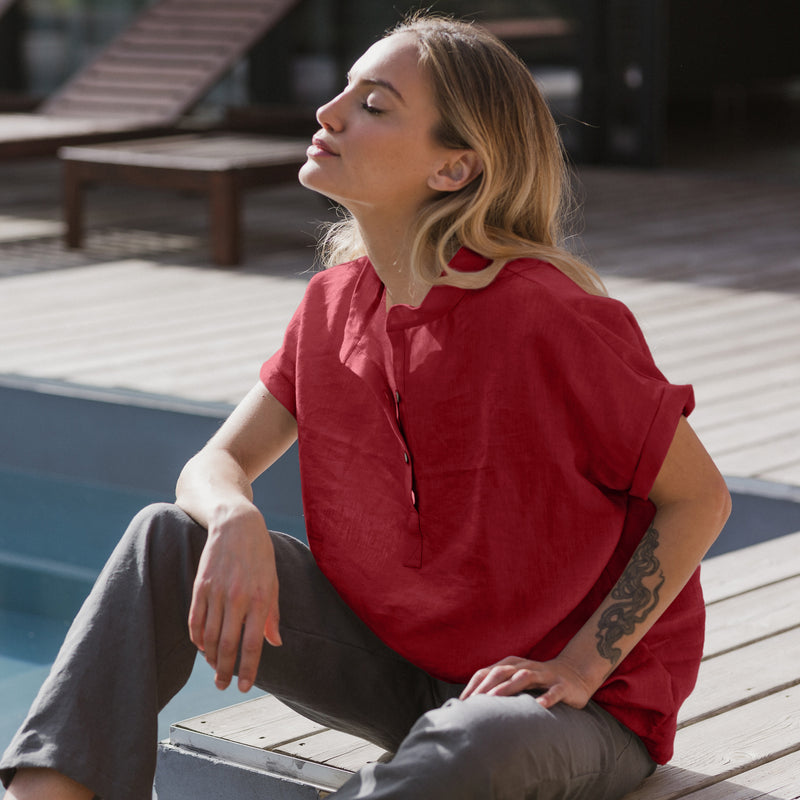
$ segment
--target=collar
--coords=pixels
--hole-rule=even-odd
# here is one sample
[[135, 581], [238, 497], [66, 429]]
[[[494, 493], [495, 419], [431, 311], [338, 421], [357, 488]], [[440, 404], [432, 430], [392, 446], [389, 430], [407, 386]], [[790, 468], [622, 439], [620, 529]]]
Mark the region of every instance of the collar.
[[[436, 285], [431, 288], [419, 306], [396, 304], [389, 311], [387, 317], [387, 331], [399, 330], [425, 324], [446, 314], [456, 306], [470, 290], [446, 285]], [[462, 246], [449, 263], [450, 268], [464, 272], [473, 272], [485, 268], [491, 262], [477, 253]], [[370, 271], [383, 292], [383, 287], [374, 270], [370, 267]]]
[[[386, 315], [386, 331], [402, 330], [425, 324], [448, 313], [461, 301], [470, 290], [446, 285], [433, 286], [418, 307], [400, 304], [395, 305], [385, 313], [384, 287], [368, 258], [363, 256], [360, 271], [353, 291], [344, 340], [349, 343], [348, 350], [359, 342], [369, 321], [375, 313], [382, 313]], [[485, 268], [491, 261], [463, 246], [449, 262], [449, 266], [457, 271], [472, 272]]]

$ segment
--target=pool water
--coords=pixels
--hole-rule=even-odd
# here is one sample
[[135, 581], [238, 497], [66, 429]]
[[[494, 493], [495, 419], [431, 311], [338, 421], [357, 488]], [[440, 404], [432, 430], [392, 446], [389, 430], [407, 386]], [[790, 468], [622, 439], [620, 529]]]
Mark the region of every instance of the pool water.
[[[71, 621], [128, 521], [145, 504], [164, 499], [151, 492], [128, 490], [68, 481], [62, 478], [0, 469], [0, 708], [0, 750], [4, 749], [17, 729], [50, 668]], [[245, 699], [235, 689], [222, 693], [213, 686], [213, 673], [200, 657], [190, 682], [159, 716], [159, 737], [167, 736], [170, 723]]]
[[[211, 437], [231, 409], [224, 405], [195, 403], [119, 390], [110, 390], [0, 375], [0, 551], [0, 752], [4, 749], [24, 717], [55, 656], [70, 623], [111, 551], [136, 512], [150, 502], [174, 499], [174, 483], [182, 465]], [[305, 539], [297, 469], [297, 456], [295, 447], [254, 487], [256, 500], [273, 528]], [[191, 680], [160, 716], [159, 737], [167, 736], [169, 723], [246, 699], [233, 688], [221, 693], [214, 687], [210, 668], [200, 658]]]

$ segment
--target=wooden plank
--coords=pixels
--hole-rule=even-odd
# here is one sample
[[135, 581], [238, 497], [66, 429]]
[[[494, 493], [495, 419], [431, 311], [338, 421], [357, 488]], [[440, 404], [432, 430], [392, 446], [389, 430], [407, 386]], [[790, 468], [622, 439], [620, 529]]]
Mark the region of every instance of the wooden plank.
[[[704, 446], [718, 458], [722, 455], [740, 450], [745, 447], [756, 446], [783, 436], [800, 431], [800, 410], [792, 404], [781, 409], [776, 409], [772, 414], [744, 419], [728, 424], [722, 429], [706, 432], [702, 438]], [[797, 354], [800, 361], [800, 347]]]
[[785, 579], [800, 575], [800, 532], [750, 546], [746, 549], [720, 555], [703, 562], [701, 569], [701, 581], [707, 605]]
[[[104, 62], [91, 66], [87, 73], [90, 77], [101, 79], [107, 82], [118, 79], [126, 84], [132, 81], [146, 80], [151, 81], [158, 81], [159, 77], [163, 78], [165, 70], [139, 63], [124, 63], [113, 61]], [[174, 86], [187, 86], [194, 83], [201, 75], [202, 71], [172, 65], [169, 70], [170, 83]]]
[[[752, 371], [757, 368], [763, 368], [788, 362], [797, 363], [800, 352], [800, 337], [794, 339], [794, 334], [800, 330], [800, 325], [787, 324], [785, 331], [771, 341], [756, 346], [737, 349], [732, 345], [728, 352], [712, 354], [693, 360], [690, 353], [678, 367], [683, 380], [692, 383], [700, 381], [709, 381], [742, 371]], [[800, 303], [795, 311], [800, 321]], [[730, 341], [730, 332], [725, 338]]]
[[[774, 366], [763, 369], [756, 369], [751, 372], [740, 374], [735, 374], [696, 386], [696, 392], [699, 402], [711, 404], [720, 400], [724, 401], [732, 395], [750, 396], [757, 398], [761, 392], [775, 388], [782, 388], [788, 385], [797, 385], [800, 378], [800, 365], [791, 363], [776, 367]], [[753, 412], [758, 413], [758, 405], [754, 404]]]
[[[730, 452], [722, 454], [714, 458], [717, 466], [723, 473], [737, 475], [751, 475], [759, 478], [763, 473], [773, 471], [782, 466], [796, 463], [800, 452], [800, 431], [794, 430], [787, 435], [777, 436], [770, 440], [742, 447]], [[792, 370], [796, 372], [798, 368], [793, 366]]]
[[714, 434], [742, 421], [760, 416], [767, 418], [776, 412], [781, 413], [788, 408], [797, 408], [798, 388], [790, 383], [766, 390], [756, 392], [757, 408], [753, 394], [739, 395], [720, 398], [714, 403], [698, 407], [691, 417], [692, 426], [703, 437], [708, 431]]
[[701, 790], [684, 795], [685, 800], [800, 800], [800, 752], [795, 752], [730, 779]]
[[[654, 352], [660, 369], [666, 374], [678, 376], [684, 382], [692, 383], [696, 386], [706, 386], [735, 374], [740, 370], [744, 372], [794, 361], [798, 354], [798, 345], [793, 341], [787, 341], [796, 335], [800, 338], [800, 324], [790, 321], [774, 320], [778, 334], [762, 341], [754, 341], [751, 349], [742, 348], [741, 352], [737, 350], [731, 332], [722, 333], [713, 340], [718, 345], [717, 352], [705, 354], [695, 357], [688, 347], [675, 349], [667, 342], [654, 342]], [[739, 397], [719, 399], [723, 402], [736, 401]], [[756, 330], [763, 329], [763, 323], [758, 323]], [[796, 312], [800, 316], [800, 305]], [[756, 332], [752, 338], [759, 338]]]
[[681, 728], [759, 698], [780, 689], [785, 689], [800, 683], [800, 670], [796, 667], [800, 661], [800, 626], [778, 635], [706, 660], [701, 665], [697, 683], [693, 692], [680, 709], [678, 721]]
[[694, 342], [727, 333], [740, 334], [748, 325], [753, 327], [769, 323], [776, 314], [785, 314], [796, 319], [796, 313], [800, 304], [793, 295], [776, 292], [738, 292], [732, 296], [718, 301], [710, 307], [705, 303], [690, 307], [678, 308], [670, 312], [647, 316], [644, 321], [649, 336], [668, 336], [670, 342], [677, 347], [691, 346]]
[[319, 763], [327, 764], [352, 771], [356, 771], [369, 762], [376, 761], [386, 753], [383, 749], [362, 739], [334, 730], [327, 730], [316, 735], [293, 741], [275, 748], [278, 752]]
[[135, 34], [159, 35], [169, 35], [177, 38], [187, 34], [192, 37], [199, 35], [211, 36], [221, 33], [238, 33], [252, 25], [254, 17], [244, 17], [233, 14], [222, 19], [205, 20], [201, 17], [197, 18], [187, 18], [183, 17], [178, 20], [172, 21], [165, 17], [158, 19], [149, 19], [143, 20], [135, 27]]
[[784, 631], [800, 626], [800, 608], [796, 600], [800, 595], [800, 577], [793, 577], [718, 602], [708, 607], [704, 656], [707, 658]]
[[734, 778], [769, 761], [773, 761], [800, 750], [800, 686], [796, 686], [682, 729], [677, 737], [674, 758], [669, 765], [662, 767], [637, 790], [626, 796], [625, 800], [673, 800], [684, 796], [693, 790]]
[[308, 143], [306, 139], [250, 134], [217, 134], [213, 135], [180, 135], [138, 140], [110, 145], [80, 146], [65, 147], [59, 153], [60, 159], [103, 164], [116, 164], [169, 169], [221, 170], [254, 165], [266, 165], [285, 160], [297, 161], [304, 160]]
[[800, 455], [798, 459], [791, 462], [773, 466], [759, 473], [759, 477], [765, 480], [783, 483], [789, 483], [793, 485], [800, 485]]
[[800, 320], [798, 316], [799, 303], [788, 303], [784, 306], [773, 309], [771, 316], [771, 325], [765, 327], [762, 320], [747, 316], [727, 325], [720, 326], [715, 335], [711, 335], [679, 341], [670, 333], [668, 338], [662, 338], [660, 363], [668, 369], [676, 367], [680, 358], [692, 363], [705, 361], [710, 358], [725, 357], [737, 353], [747, 354], [785, 342], [784, 331], [788, 334], [790, 344], [792, 335], [800, 329]]
[[[274, 747], [294, 739], [308, 737], [320, 731], [326, 730], [324, 726], [307, 719], [296, 713], [272, 696], [269, 695], [183, 721], [174, 727], [180, 730], [193, 731], [265, 749]], [[176, 730], [172, 738], [173, 743], [181, 743], [181, 733]]]

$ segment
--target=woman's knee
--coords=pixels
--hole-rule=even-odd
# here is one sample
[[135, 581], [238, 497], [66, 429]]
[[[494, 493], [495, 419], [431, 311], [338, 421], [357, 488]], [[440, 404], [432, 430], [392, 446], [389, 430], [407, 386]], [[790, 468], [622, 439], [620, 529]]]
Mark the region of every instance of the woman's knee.
[[159, 554], [182, 549], [188, 546], [194, 549], [203, 547], [207, 534], [205, 530], [175, 504], [162, 502], [149, 505], [140, 510], [132, 519], [123, 537], [123, 541], [128, 540], [129, 544], [139, 548], [144, 547]]
[[129, 574], [134, 581], [131, 571], [139, 575], [139, 579], [156, 585], [192, 581], [207, 537], [206, 531], [174, 504], [156, 503], [143, 508], [134, 516], [110, 557], [102, 577], [113, 582]]
[[[402, 758], [403, 748], [415, 766], [417, 778], [434, 797], [492, 798], [517, 798], [526, 796], [522, 788], [531, 778], [531, 766], [527, 758], [520, 758], [526, 736], [514, 722], [515, 715], [510, 704], [501, 702], [510, 699], [477, 695], [465, 701], [452, 700], [422, 716], [411, 730], [398, 755]], [[518, 774], [524, 766], [524, 775]]]
[[597, 726], [591, 714], [565, 708], [553, 710], [544, 709], [532, 695], [524, 694], [513, 697], [474, 696], [465, 701], [453, 700], [421, 717], [407, 738], [411, 762], [423, 765], [418, 776], [433, 786], [449, 787], [450, 796], [484, 798], [556, 797], [568, 789], [580, 797], [585, 774], [600, 774], [613, 767], [613, 744], [604, 741], [602, 726]]

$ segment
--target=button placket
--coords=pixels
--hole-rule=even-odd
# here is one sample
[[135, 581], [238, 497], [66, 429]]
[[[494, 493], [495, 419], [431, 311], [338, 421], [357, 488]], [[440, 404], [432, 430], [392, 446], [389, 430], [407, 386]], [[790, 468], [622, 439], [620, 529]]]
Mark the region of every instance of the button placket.
[[406, 357], [407, 342], [403, 330], [388, 331], [391, 348], [390, 374], [394, 379], [394, 385], [390, 386], [389, 397], [394, 406], [396, 422], [396, 433], [401, 444], [401, 450], [405, 471], [405, 488], [410, 501], [409, 514], [409, 526], [405, 545], [404, 566], [418, 569], [422, 564], [422, 536], [418, 514], [413, 461], [405, 429], [403, 412], [405, 379], [407, 370]]
[[411, 470], [411, 484], [410, 497], [413, 506], [416, 507], [416, 496], [414, 488], [414, 483], [413, 468], [402, 423], [400, 411], [401, 397], [400, 393], [398, 389], [394, 389], [393, 396], [395, 407], [396, 418], [398, 423], [398, 431], [403, 441], [404, 449], [402, 455], [404, 462]]

